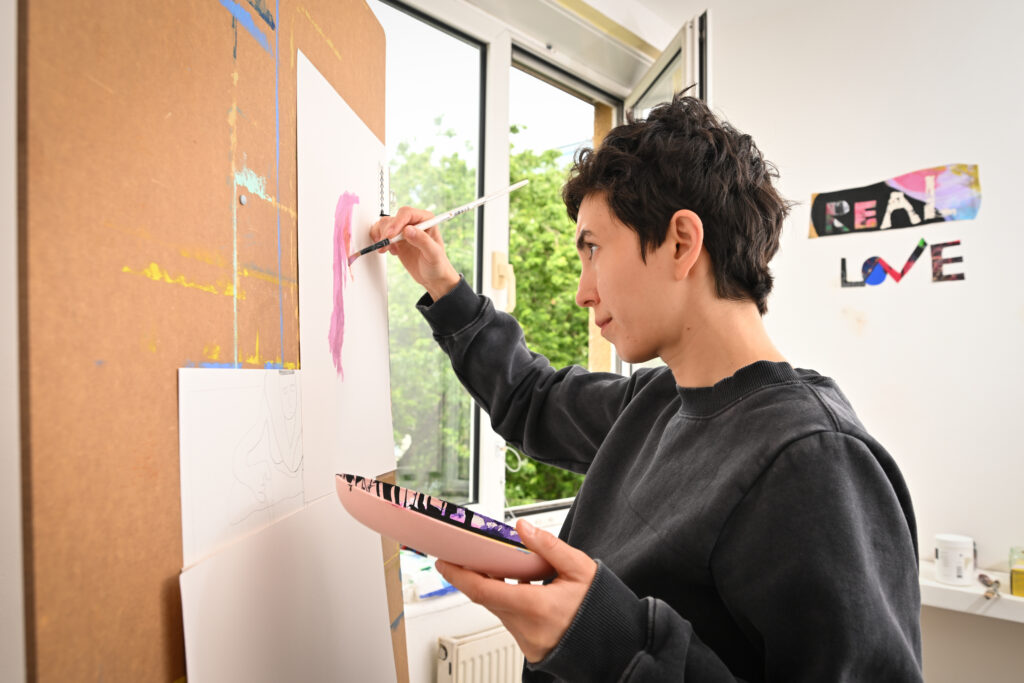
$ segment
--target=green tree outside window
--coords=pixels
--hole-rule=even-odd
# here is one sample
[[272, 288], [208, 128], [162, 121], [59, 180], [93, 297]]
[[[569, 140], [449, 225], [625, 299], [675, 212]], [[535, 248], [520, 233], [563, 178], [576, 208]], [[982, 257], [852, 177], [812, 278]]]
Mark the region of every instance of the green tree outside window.
[[[423, 292], [400, 268], [389, 268], [389, 317], [391, 324], [392, 413], [399, 460], [399, 483], [456, 500], [469, 496], [470, 420], [468, 398], [413, 304]], [[579, 272], [572, 225], [560, 197], [567, 170], [557, 149], [539, 153], [525, 149], [510, 156], [510, 183], [527, 177], [531, 183], [510, 195], [510, 256], [519, 284], [515, 314], [532, 349], [547, 356], [554, 367], [586, 363], [588, 340], [588, 313], [573, 302]], [[417, 151], [407, 142], [399, 144], [393, 163], [392, 186], [401, 204], [415, 205], [437, 212], [471, 201], [475, 195], [475, 172], [465, 161], [475, 153], [467, 148], [465, 159], [458, 152], [437, 157], [434, 146]], [[506, 458], [506, 503], [511, 506], [574, 496], [582, 482], [583, 476], [510, 454]], [[473, 214], [464, 215], [443, 225], [451, 261], [463, 274], [472, 274], [475, 248]]]

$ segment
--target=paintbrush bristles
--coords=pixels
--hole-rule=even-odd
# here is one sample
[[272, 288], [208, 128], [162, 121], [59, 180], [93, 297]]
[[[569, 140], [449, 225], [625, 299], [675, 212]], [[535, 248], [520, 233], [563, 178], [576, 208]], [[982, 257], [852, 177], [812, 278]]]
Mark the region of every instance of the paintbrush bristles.
[[348, 262], [350, 266], [359, 256], [376, 251], [402, 239], [402, 235], [398, 235], [392, 238], [386, 238], [349, 255]]

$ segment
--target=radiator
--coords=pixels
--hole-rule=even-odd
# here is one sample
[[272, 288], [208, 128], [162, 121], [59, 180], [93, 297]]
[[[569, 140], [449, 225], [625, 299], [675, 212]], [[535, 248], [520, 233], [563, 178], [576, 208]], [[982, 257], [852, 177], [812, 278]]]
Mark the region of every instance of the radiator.
[[480, 632], [462, 636], [439, 638], [437, 669], [437, 683], [517, 683], [521, 681], [524, 658], [512, 635], [500, 625]]

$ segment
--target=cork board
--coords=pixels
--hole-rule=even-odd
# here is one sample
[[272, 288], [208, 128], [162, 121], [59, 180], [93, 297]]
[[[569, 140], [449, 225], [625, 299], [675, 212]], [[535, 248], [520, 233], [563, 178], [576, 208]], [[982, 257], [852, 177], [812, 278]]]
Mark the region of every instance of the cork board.
[[[295, 54], [301, 48], [380, 140], [384, 139], [385, 38], [382, 29], [363, 0], [195, 0], [171, 3], [71, 3], [48, 0], [19, 5], [19, 126], [23, 493], [26, 557], [26, 615], [30, 680], [180, 680], [185, 673], [178, 575], [182, 565], [176, 370], [186, 366], [298, 367], [296, 232]], [[393, 605], [395, 642], [405, 642], [399, 593]], [[390, 561], [389, 575], [396, 586], [397, 562]]]

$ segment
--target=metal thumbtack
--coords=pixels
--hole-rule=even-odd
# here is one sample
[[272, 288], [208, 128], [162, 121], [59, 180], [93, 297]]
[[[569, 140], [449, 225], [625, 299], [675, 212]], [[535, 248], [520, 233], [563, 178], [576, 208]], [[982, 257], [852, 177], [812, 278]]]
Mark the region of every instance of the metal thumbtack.
[[244, 206], [247, 202], [247, 196], [243, 194], [239, 196], [239, 200], [240, 204]]
[[978, 576], [978, 581], [988, 588], [984, 594], [984, 597], [988, 600], [1001, 596], [999, 592], [1000, 584], [999, 580], [995, 580], [981, 572]]

